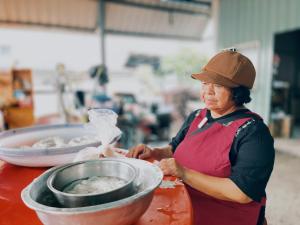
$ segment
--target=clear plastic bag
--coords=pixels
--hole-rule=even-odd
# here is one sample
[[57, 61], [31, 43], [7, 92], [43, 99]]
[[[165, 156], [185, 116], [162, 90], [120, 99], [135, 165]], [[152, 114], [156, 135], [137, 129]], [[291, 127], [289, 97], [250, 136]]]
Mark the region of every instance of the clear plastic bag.
[[98, 159], [101, 153], [100, 149], [99, 149], [95, 147], [88, 147], [78, 152], [73, 160], [73, 162], [76, 162], [86, 160]]
[[100, 140], [103, 146], [106, 146], [116, 141], [120, 138], [122, 133], [120, 129], [116, 126], [117, 122], [117, 118], [118, 116], [114, 111], [107, 109], [92, 109], [88, 111], [89, 123], [85, 124], [86, 129], [89, 129], [89, 131], [93, 131]]
[[93, 159], [98, 158], [102, 155], [111, 157], [118, 154], [113, 154], [113, 146], [116, 141], [120, 138], [122, 133], [120, 129], [116, 126], [117, 122], [117, 114], [111, 110], [107, 109], [92, 109], [88, 111], [89, 122], [85, 125], [85, 129], [89, 129], [89, 132], [93, 132], [97, 138], [101, 141], [101, 145], [97, 148], [91, 148], [91, 147], [81, 150], [76, 156], [73, 161], [79, 161], [89, 159]]

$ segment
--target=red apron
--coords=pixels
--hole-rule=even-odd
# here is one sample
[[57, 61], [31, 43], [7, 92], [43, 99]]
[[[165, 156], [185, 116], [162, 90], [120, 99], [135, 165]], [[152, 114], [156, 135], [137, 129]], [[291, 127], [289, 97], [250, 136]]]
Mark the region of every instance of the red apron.
[[[229, 153], [236, 133], [239, 127], [252, 117], [246, 118], [238, 119], [226, 125], [216, 122], [208, 129], [198, 133], [192, 133], [198, 129], [198, 125], [206, 115], [207, 110], [205, 108], [193, 121], [184, 139], [177, 148], [174, 155], [175, 160], [185, 167], [212, 176], [224, 178], [229, 177], [231, 173], [231, 165], [229, 157]], [[253, 201], [247, 204], [243, 204], [227, 201], [219, 200], [209, 196], [186, 185], [191, 198], [194, 212], [194, 221], [196, 225], [256, 225], [259, 217], [259, 214], [262, 204]]]

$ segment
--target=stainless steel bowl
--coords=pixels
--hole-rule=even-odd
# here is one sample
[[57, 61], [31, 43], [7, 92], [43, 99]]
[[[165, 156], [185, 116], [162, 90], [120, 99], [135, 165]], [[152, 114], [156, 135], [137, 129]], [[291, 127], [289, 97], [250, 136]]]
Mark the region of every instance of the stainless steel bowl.
[[[61, 167], [51, 174], [47, 181], [48, 188], [53, 192], [60, 204], [66, 207], [78, 207], [95, 205], [115, 201], [130, 196], [136, 191], [135, 182], [134, 182], [138, 174], [138, 170], [130, 164], [113, 159], [102, 159], [100, 160], [94, 160], [72, 163]], [[125, 184], [119, 187], [104, 193], [95, 193], [75, 194], [64, 192], [65, 188], [72, 183], [87, 179], [94, 176], [101, 177], [113, 177], [121, 179], [125, 181]]]
[[61, 208], [52, 193], [47, 187], [46, 182], [48, 178], [57, 168], [53, 168], [47, 171], [34, 180], [22, 191], [21, 196], [24, 204], [36, 212], [38, 217], [44, 225], [70, 224], [75, 225], [97, 225], [101, 224], [110, 225], [130, 225], [135, 223], [148, 208], [153, 198], [154, 191], [161, 183], [163, 175], [160, 169], [155, 165], [143, 160], [132, 159], [124, 158], [117, 161], [130, 163], [130, 164], [139, 169], [139, 173], [138, 180], [140, 184], [139, 188], [135, 194], [126, 198], [116, 201], [108, 203], [92, 206], [73, 208]]

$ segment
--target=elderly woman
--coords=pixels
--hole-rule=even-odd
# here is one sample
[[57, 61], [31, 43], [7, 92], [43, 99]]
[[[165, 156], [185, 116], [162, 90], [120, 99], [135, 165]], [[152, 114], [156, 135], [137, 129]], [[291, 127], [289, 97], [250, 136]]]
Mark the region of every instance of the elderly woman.
[[128, 154], [129, 157], [144, 159], [151, 157], [160, 160], [160, 167], [165, 175], [171, 175], [179, 177], [185, 184], [190, 195], [194, 211], [194, 222], [198, 225], [263, 225], [264, 221], [266, 196], [265, 189], [273, 168], [274, 160], [274, 154], [273, 139], [267, 127], [261, 117], [247, 109], [244, 104], [251, 101], [250, 94], [255, 78], [255, 70], [253, 65], [247, 57], [235, 51], [223, 51], [212, 58], [200, 73], [191, 75], [195, 79], [200, 80], [202, 85], [200, 95], [207, 108], [194, 111], [186, 120], [178, 133], [172, 140], [169, 145], [163, 148], [151, 148], [142, 144], [131, 149]]

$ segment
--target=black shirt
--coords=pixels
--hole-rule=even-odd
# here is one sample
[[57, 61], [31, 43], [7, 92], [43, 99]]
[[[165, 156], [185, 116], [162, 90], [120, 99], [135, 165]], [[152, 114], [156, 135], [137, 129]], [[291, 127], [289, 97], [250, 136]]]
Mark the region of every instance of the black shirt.
[[[274, 142], [268, 128], [258, 116], [251, 116], [251, 119], [241, 126], [237, 131], [230, 150], [229, 157], [231, 165], [231, 174], [229, 178], [248, 196], [255, 201], [260, 202], [262, 197], [266, 196], [265, 189], [273, 169], [275, 153], [274, 146]], [[212, 124], [217, 122], [222, 124], [226, 124], [239, 118], [249, 117], [249, 109], [241, 109], [219, 118], [213, 119], [209, 110], [207, 110], [206, 116], [208, 119], [207, 123], [201, 128], [195, 132], [201, 132], [209, 128]], [[186, 135], [190, 125], [200, 110], [197, 110], [190, 114], [175, 137], [171, 140], [170, 144], [175, 153], [177, 147]], [[264, 208], [261, 209], [260, 221], [264, 215]]]

